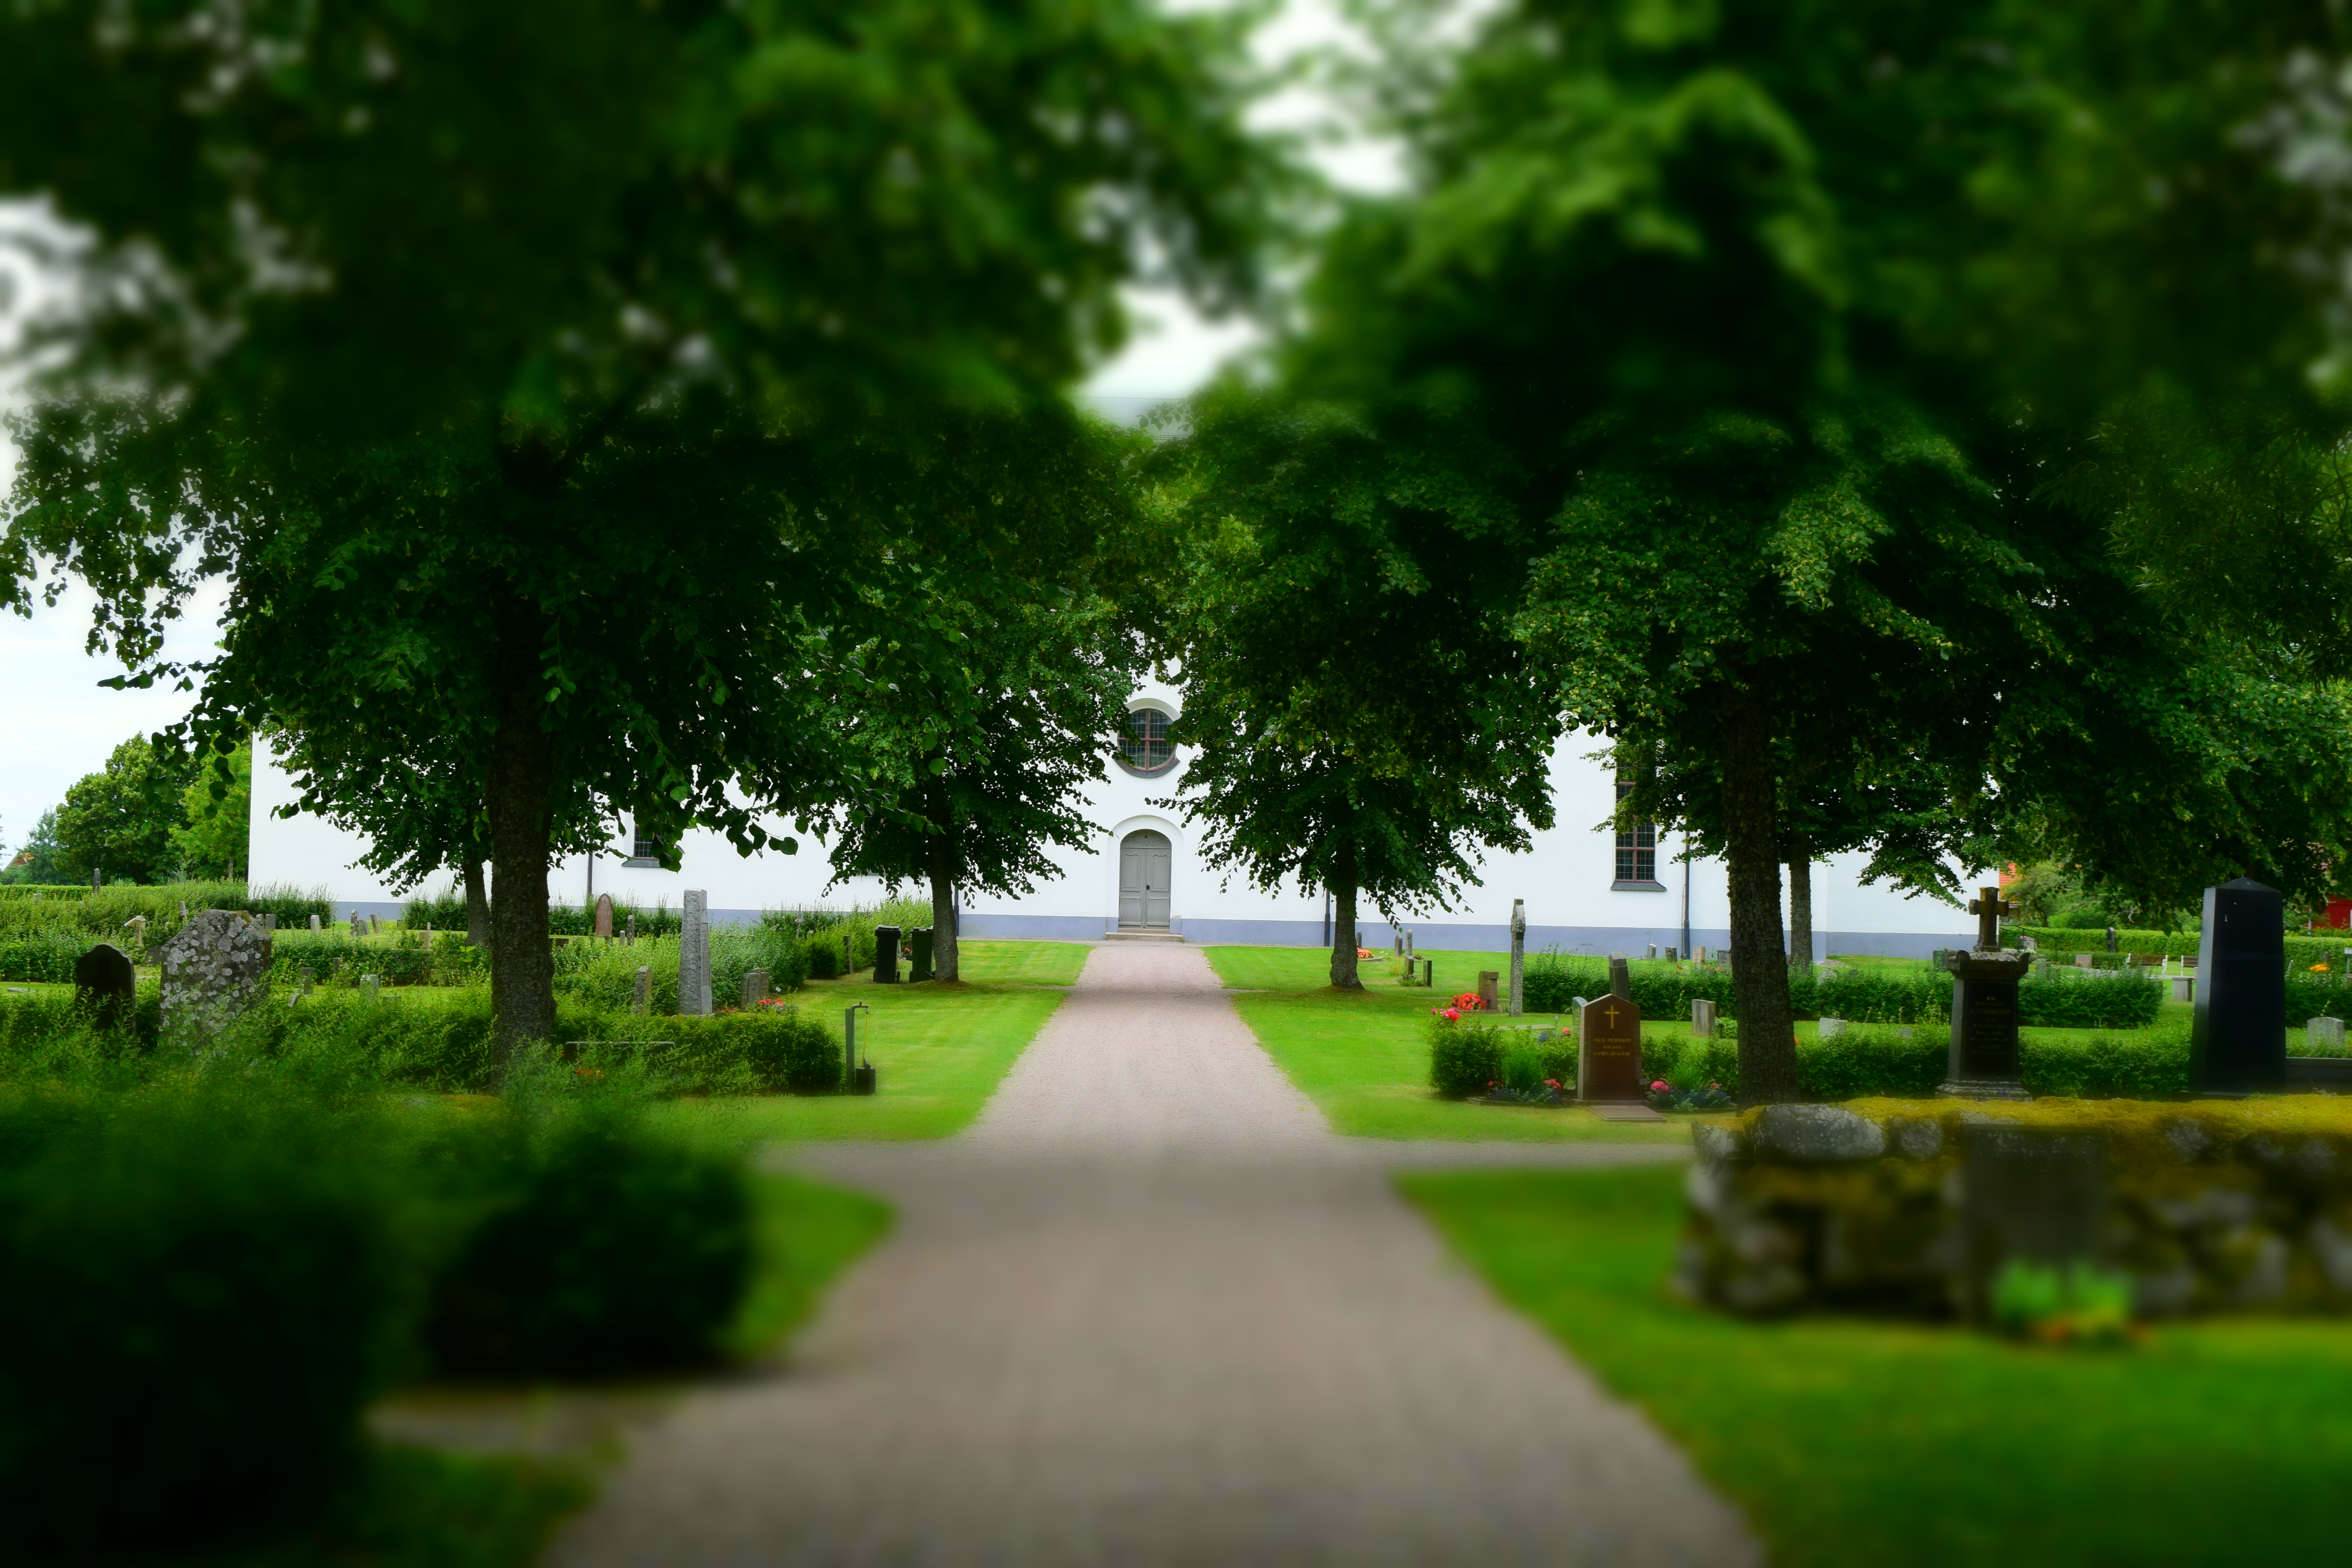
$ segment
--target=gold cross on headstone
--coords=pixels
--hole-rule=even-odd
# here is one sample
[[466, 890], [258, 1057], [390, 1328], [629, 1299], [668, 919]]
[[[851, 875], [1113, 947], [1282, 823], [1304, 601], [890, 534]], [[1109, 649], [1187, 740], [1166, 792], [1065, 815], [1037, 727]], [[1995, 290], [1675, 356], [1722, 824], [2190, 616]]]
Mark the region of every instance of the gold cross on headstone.
[[1619, 1012], [1613, 1001], [1604, 1012], [1604, 1018], [1609, 1027], [1613, 1033]]
[[2018, 913], [2017, 905], [2001, 898], [1998, 888], [1979, 889], [1979, 897], [1969, 903], [1967, 911], [1979, 916], [1978, 948], [1987, 950], [1998, 949], [2000, 944], [1999, 927], [2000, 920]]

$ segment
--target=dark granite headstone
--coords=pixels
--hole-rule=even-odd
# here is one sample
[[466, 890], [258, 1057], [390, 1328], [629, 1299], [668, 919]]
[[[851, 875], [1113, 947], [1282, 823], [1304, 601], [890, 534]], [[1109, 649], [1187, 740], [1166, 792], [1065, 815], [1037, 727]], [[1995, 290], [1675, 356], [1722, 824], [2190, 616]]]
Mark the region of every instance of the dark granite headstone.
[[933, 927], [918, 927], [908, 931], [909, 978], [910, 982], [928, 982], [935, 979], [933, 964]]
[[875, 928], [877, 943], [877, 956], [873, 982], [879, 984], [896, 984], [899, 982], [898, 963], [900, 928], [894, 925], [882, 925]]
[[1994, 888], [1985, 888], [1967, 907], [1979, 921], [1978, 943], [1972, 950], [1942, 952], [1940, 964], [1955, 976], [1948, 1075], [1937, 1094], [1948, 1098], [2030, 1100], [2020, 1078], [2018, 1024], [2018, 984], [2033, 962], [2031, 953], [2000, 947], [2000, 921], [2016, 910]]
[[1478, 971], [1478, 979], [1476, 992], [1485, 1009], [1490, 1012], [1496, 1010], [1499, 998], [1500, 972], [1489, 970]]
[[1961, 1221], [1966, 1243], [1968, 1309], [1978, 1319], [1986, 1316], [1990, 1291], [2003, 1265], [2012, 1259], [2058, 1267], [2096, 1260], [2106, 1208], [2105, 1140], [2104, 1134], [2028, 1127], [1989, 1121], [1964, 1125]]
[[1950, 1098], [2031, 1100], [2020, 1079], [2018, 984], [2032, 961], [2028, 953], [1977, 952], [1947, 953], [1943, 966], [1955, 976], [1947, 1080], [1938, 1088], [1939, 1096]]
[[1622, 1001], [1631, 1001], [1629, 963], [1625, 953], [1612, 953], [1609, 958], [1608, 963], [1611, 994]]
[[130, 1021], [135, 1003], [135, 974], [130, 957], [110, 944], [99, 943], [77, 959], [74, 971], [77, 1005], [91, 1014], [100, 1027], [113, 1028]]
[[1612, 994], [1586, 1003], [1580, 1012], [1578, 1100], [1591, 1103], [1642, 1103], [1644, 1087], [1641, 1066], [1641, 1012], [1631, 1001]]
[[2280, 892], [2242, 878], [2205, 890], [2191, 1038], [2189, 1085], [2192, 1093], [2221, 1098], [2284, 1090], [2285, 1084], [2283, 902]]

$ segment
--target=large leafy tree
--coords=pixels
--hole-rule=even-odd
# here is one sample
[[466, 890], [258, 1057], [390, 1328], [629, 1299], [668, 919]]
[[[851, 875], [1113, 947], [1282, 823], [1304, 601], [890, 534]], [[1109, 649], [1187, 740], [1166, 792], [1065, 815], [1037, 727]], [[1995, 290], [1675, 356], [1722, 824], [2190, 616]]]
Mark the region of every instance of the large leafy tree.
[[[2333, 606], [2245, 619], [2260, 641], [2216, 637], [2185, 594], [2160, 596], [2111, 541], [2118, 522], [2180, 514], [2180, 496], [2228, 494], [2234, 527], [2298, 528], [2341, 425], [2329, 400], [2341, 211], [2295, 156], [2296, 59], [2343, 58], [2345, 18], [2282, 0], [2225, 8], [1982, 0], [1929, 8], [1882, 0], [1524, 0], [1496, 11], [1444, 69], [1402, 32], [1390, 84], [1419, 177], [1408, 197], [1360, 205], [1333, 237], [1299, 361], [1319, 385], [1356, 387], [1396, 440], [1500, 447], [1493, 506], [1551, 535], [1528, 577], [1519, 627], [1553, 671], [1569, 718], [1650, 745], [1706, 779], [1729, 867], [1744, 1091], [1767, 1100], [1796, 1093], [1779, 909], [1783, 745], [1831, 752], [1829, 805], [1867, 839], [1871, 780], [1923, 777], [1940, 804], [1900, 826], [1915, 852], [2034, 829], [2113, 875], [2154, 882], [2257, 867], [2294, 887], [2342, 858], [2343, 710], [2315, 640], [2276, 633], [2336, 626]], [[2271, 551], [2266, 584], [2307, 584], [2338, 570]], [[2245, 433], [2287, 431], [2261, 449], [2303, 456], [2264, 466]]]
[[[77, 307], [46, 333], [5, 558], [15, 600], [78, 574], [100, 595], [94, 633], [143, 682], [183, 675], [161, 660], [161, 629], [202, 575], [229, 577], [228, 637], [192, 721], [200, 739], [260, 722], [310, 736], [380, 701], [433, 714], [430, 744], [480, 778], [499, 886], [492, 975], [502, 1038], [544, 1038], [553, 1018], [544, 873], [574, 791], [614, 810], [653, 797], [756, 848], [765, 809], [823, 804], [844, 777], [802, 673], [826, 638], [863, 639], [864, 579], [906, 565], [915, 544], [886, 478], [979, 407], [1038, 401], [1119, 337], [1118, 290], [1147, 247], [1171, 275], [1213, 292], [1243, 284], [1262, 190], [1257, 147], [1239, 128], [1235, 20], [1162, 17], [1139, 2], [887, 0], [881, 4], [369, 4], [327, 8], [170, 0], [128, 12], [95, 3], [18, 7], [0, 27], [0, 192], [41, 193], [83, 234]], [[1007, 542], [1003, 531], [925, 541], [938, 561], [983, 561]], [[392, 722], [385, 765], [415, 754], [412, 725]]]
[[1227, 384], [1192, 402], [1187, 434], [1167, 450], [1170, 504], [1182, 524], [1164, 650], [1181, 672], [1185, 703], [1172, 737], [1191, 748], [1174, 802], [1203, 826], [1205, 857], [1270, 889], [1289, 878], [1333, 895], [1332, 985], [1356, 989], [1359, 899], [1367, 896], [1383, 914], [1448, 901], [1475, 879], [1480, 850], [1521, 850], [1551, 819], [1548, 761], [1558, 727], [1547, 689], [1511, 631], [1511, 593], [1525, 559], [1491, 510], [1475, 444], [1435, 457], [1413, 442], [1386, 443], [1353, 407]]
[[56, 816], [55, 833], [66, 864], [77, 876], [96, 873], [123, 880], [151, 883], [172, 879], [181, 858], [173, 844], [173, 831], [183, 825], [183, 796], [191, 781], [192, 770], [185, 759], [143, 735], [128, 739], [112, 750], [103, 769], [71, 784]]
[[935, 974], [944, 982], [961, 977], [956, 911], [960, 889], [1020, 895], [1057, 872], [1051, 847], [1087, 846], [1101, 831], [1081, 810], [1085, 784], [1102, 777], [1104, 754], [1143, 663], [1143, 641], [1113, 592], [1129, 581], [1138, 545], [1132, 437], [1064, 409], [1041, 408], [1026, 418], [969, 430], [938, 457], [908, 468], [908, 505], [940, 531], [1016, 535], [1018, 543], [952, 570], [926, 554], [927, 572], [870, 589], [866, 621], [877, 629], [855, 645], [833, 647], [825, 687], [846, 694], [839, 723], [870, 783], [856, 799], [819, 816], [839, 831], [831, 856], [837, 873], [927, 883], [933, 907]]

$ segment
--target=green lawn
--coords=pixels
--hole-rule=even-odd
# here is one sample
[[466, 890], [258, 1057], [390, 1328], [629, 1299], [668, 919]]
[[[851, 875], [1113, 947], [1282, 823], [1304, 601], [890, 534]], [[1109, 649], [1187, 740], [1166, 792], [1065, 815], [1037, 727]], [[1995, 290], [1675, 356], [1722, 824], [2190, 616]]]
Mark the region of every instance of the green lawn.
[[1074, 984], [1092, 948], [1091, 944], [1072, 942], [965, 940], [959, 943], [961, 978], [966, 984], [989, 983], [1059, 985]]
[[[1328, 951], [1223, 946], [1205, 950], [1223, 984], [1248, 991], [1233, 998], [1239, 1015], [1294, 1084], [1317, 1102], [1337, 1131], [1346, 1135], [1402, 1139], [1538, 1142], [1564, 1141], [1687, 1142], [1686, 1126], [1603, 1123], [1584, 1110], [1491, 1106], [1439, 1100], [1428, 1087], [1429, 1056], [1424, 1032], [1430, 1007], [1444, 994], [1394, 984], [1391, 976], [1368, 963], [1361, 993], [1337, 993], [1328, 986]], [[1448, 958], [1434, 954], [1441, 988], [1445, 984]], [[1475, 984], [1475, 963], [1460, 966]]]
[[[793, 999], [836, 1030], [848, 1005], [863, 1002], [871, 1010], [857, 1016], [861, 1055], [878, 1068], [878, 1092], [873, 1096], [769, 1097], [680, 1100], [662, 1108], [662, 1114], [684, 1119], [709, 1135], [753, 1142], [859, 1139], [906, 1140], [946, 1137], [967, 1126], [1016, 1058], [1061, 1002], [1063, 992], [1024, 983], [968, 981], [954, 986], [922, 984], [877, 985], [862, 975], [845, 980], [814, 982]], [[1075, 964], [1059, 952], [1036, 958], [1016, 953], [1001, 962], [1048, 973], [1075, 973]], [[993, 950], [1028, 944], [973, 943]], [[1034, 944], [1045, 946], [1088, 951], [1078, 944]]]
[[2286, 1563], [2333, 1561], [2342, 1549], [2342, 1479], [2352, 1468], [2352, 1327], [2335, 1322], [2259, 1321], [2158, 1329], [2145, 1347], [2117, 1353], [2018, 1348], [1974, 1332], [1823, 1318], [1759, 1325], [1682, 1306], [1664, 1290], [1680, 1215], [1677, 1171], [1633, 1170], [1409, 1175], [1402, 1186], [1497, 1291], [1558, 1337], [1611, 1389], [1646, 1409], [1750, 1520], [1779, 1565], [1808, 1565]]
[[758, 1208], [760, 1262], [730, 1340], [730, 1353], [745, 1359], [772, 1352], [808, 1319], [831, 1279], [887, 1234], [894, 1218], [889, 1205], [876, 1198], [789, 1173], [757, 1171], [753, 1179]]

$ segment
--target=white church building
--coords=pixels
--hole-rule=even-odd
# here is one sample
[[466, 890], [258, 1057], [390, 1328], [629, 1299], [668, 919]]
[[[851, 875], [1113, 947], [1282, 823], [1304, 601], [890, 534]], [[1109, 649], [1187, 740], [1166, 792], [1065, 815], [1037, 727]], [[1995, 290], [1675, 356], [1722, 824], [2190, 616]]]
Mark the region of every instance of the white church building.
[[[1330, 912], [1325, 896], [1291, 888], [1265, 892], [1203, 860], [1197, 831], [1163, 805], [1184, 764], [1165, 737], [1181, 693], [1155, 685], [1131, 698], [1126, 734], [1106, 738], [1106, 776], [1089, 787], [1088, 814], [1099, 831], [1089, 847], [1055, 852], [1059, 874], [1024, 897], [969, 894], [960, 923], [963, 936], [1094, 940], [1125, 930], [1163, 931], [1200, 943], [1328, 945]], [[1717, 858], [1683, 859], [1678, 836], [1646, 828], [1621, 836], [1608, 826], [1617, 787], [1591, 736], [1569, 735], [1551, 757], [1556, 826], [1537, 835], [1528, 853], [1490, 857], [1451, 910], [1427, 907], [1402, 919], [1423, 949], [1504, 950], [1513, 900], [1526, 902], [1528, 951], [1598, 953], [1728, 944], [1726, 867]], [[677, 909], [687, 888], [706, 890], [714, 919], [750, 921], [764, 910], [875, 903], [886, 889], [870, 878], [835, 886], [823, 845], [803, 837], [799, 853], [740, 855], [719, 833], [694, 829], [685, 836], [679, 871], [633, 855], [634, 841], [621, 833], [604, 855], [571, 858], [550, 876], [552, 898], [583, 903], [596, 892]], [[251, 825], [251, 880], [327, 889], [340, 910], [396, 915], [404, 900], [357, 865], [362, 842], [315, 816], [276, 816], [296, 795], [275, 758], [256, 757]], [[1812, 874], [1815, 957], [1865, 952], [1922, 957], [1937, 947], [1966, 945], [1975, 923], [1958, 909], [1859, 879], [1866, 857], [1844, 854], [1816, 865]], [[1387, 946], [1391, 929], [1367, 907], [1360, 917], [1360, 942]]]

